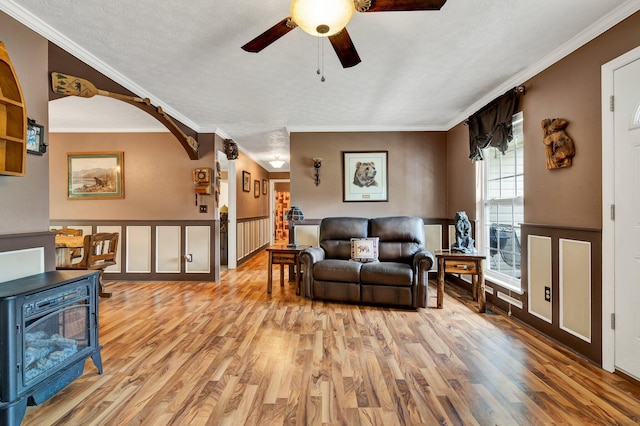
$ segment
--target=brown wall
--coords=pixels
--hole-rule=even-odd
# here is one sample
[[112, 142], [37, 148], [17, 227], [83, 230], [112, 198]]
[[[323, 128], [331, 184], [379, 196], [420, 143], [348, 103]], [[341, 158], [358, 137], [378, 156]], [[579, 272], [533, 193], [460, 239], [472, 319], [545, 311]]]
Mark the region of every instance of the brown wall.
[[269, 174], [269, 178], [272, 179], [290, 179], [290, 173], [288, 172], [270, 172]]
[[[240, 152], [236, 164], [236, 180], [237, 184], [236, 199], [237, 213], [236, 220], [251, 218], [264, 217], [269, 215], [269, 208], [268, 195], [262, 194], [262, 179], [269, 180], [269, 173], [262, 167], [246, 155]], [[243, 192], [243, 171], [249, 172], [251, 176], [250, 192]], [[254, 183], [255, 179], [259, 181], [260, 188], [259, 197], [254, 197]]]
[[[214, 196], [202, 196], [197, 203], [209, 205], [208, 214], [199, 213], [199, 209], [195, 204], [195, 197], [192, 170], [197, 167], [211, 167], [215, 170], [212, 141], [205, 142], [201, 141], [201, 159], [192, 161], [172, 133], [73, 133], [59, 134], [51, 133], [50, 138], [50, 171], [49, 175], [50, 195], [50, 212], [52, 220], [80, 219], [93, 220], [213, 220]], [[125, 198], [113, 200], [67, 200], [66, 153], [71, 152], [99, 152], [102, 151], [124, 151], [124, 180]]]
[[[47, 184], [49, 163], [49, 153], [42, 156], [27, 154], [26, 173], [25, 177], [0, 176], [0, 234], [13, 234], [48, 230], [49, 214], [48, 196], [49, 188]], [[48, 112], [47, 41], [37, 34], [0, 11], [0, 41], [3, 41], [19, 79], [27, 108], [27, 116], [43, 125], [45, 130], [44, 141], [48, 142]]]
[[277, 192], [290, 192], [290, 183], [288, 182], [276, 182], [274, 185], [274, 190]]
[[[447, 157], [446, 134], [442, 132], [387, 132], [355, 133], [292, 133], [290, 139], [291, 165], [291, 203], [299, 206], [307, 218], [321, 218], [331, 216], [353, 216], [374, 217], [392, 215], [412, 215], [424, 217], [443, 217], [446, 212], [446, 177]], [[368, 151], [388, 151], [389, 202], [343, 202], [342, 151]], [[314, 184], [313, 157], [323, 157], [319, 187]]]
[[[523, 98], [525, 152], [525, 222], [552, 225], [592, 228], [602, 228], [601, 165], [602, 134], [601, 121], [601, 65], [640, 45], [640, 13], [636, 13], [618, 25], [524, 83], [526, 87], [526, 94]], [[468, 132], [466, 127], [459, 125], [447, 132], [449, 191], [449, 215], [459, 209], [466, 209], [470, 212], [475, 200], [475, 191], [471, 183], [475, 182], [474, 168], [468, 159]], [[576, 154], [572, 167], [547, 171], [540, 123], [544, 118], [563, 117], [569, 121], [567, 132], [575, 140]]]
[[462, 124], [459, 124], [447, 132], [447, 165], [446, 169], [448, 186], [447, 193], [448, 203], [446, 217], [454, 218], [457, 211], [465, 211], [471, 220], [476, 220], [476, 167], [473, 162], [469, 160], [469, 146], [468, 127]]

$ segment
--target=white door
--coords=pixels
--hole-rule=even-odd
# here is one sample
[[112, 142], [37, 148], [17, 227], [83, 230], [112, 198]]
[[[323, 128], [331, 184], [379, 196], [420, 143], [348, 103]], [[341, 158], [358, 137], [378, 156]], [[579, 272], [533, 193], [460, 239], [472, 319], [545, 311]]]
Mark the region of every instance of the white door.
[[614, 94], [615, 106], [614, 110], [615, 210], [614, 235], [615, 241], [615, 368], [640, 379], [640, 310], [638, 306], [640, 302], [640, 77], [640, 58], [614, 71]]

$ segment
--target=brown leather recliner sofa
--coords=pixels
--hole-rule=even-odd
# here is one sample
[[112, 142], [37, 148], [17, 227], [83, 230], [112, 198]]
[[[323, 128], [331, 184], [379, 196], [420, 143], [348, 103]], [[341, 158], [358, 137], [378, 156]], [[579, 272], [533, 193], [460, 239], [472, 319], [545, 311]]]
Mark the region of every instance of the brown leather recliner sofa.
[[[301, 261], [303, 265], [303, 285], [305, 297], [344, 302], [372, 304], [397, 305], [412, 307], [426, 307], [427, 301], [428, 272], [434, 263], [434, 256], [424, 249], [423, 219], [417, 217], [397, 216], [368, 219], [353, 217], [333, 217], [322, 219], [320, 226], [320, 247], [306, 248], [301, 255]], [[363, 263], [351, 260], [351, 238], [379, 237], [378, 254], [378, 262]]]

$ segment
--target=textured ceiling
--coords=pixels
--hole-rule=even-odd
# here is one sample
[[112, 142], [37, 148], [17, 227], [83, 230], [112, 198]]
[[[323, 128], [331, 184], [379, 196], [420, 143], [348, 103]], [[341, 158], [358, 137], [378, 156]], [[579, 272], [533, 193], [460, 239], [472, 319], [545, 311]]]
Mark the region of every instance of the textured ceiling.
[[[356, 13], [347, 28], [363, 63], [343, 70], [329, 43], [324, 45], [324, 83], [316, 73], [319, 53], [317, 39], [296, 28], [258, 54], [242, 51], [241, 46], [289, 14], [289, 0], [240, 1], [236, 0], [139, 0], [135, 1], [115, 0], [0, 0], [0, 9], [139, 95], [147, 98], [198, 132], [214, 132], [234, 139], [242, 149], [271, 171], [267, 162], [276, 155], [288, 160], [289, 132], [321, 131], [447, 130], [497, 95], [522, 82], [640, 8], [639, 0], [448, 0], [440, 11]], [[158, 131], [157, 124], [143, 116], [138, 126], [126, 109], [119, 118], [100, 123], [91, 118], [93, 102], [82, 99], [66, 99], [51, 103], [49, 128], [53, 131], [87, 131], [92, 127], [104, 132], [111, 128], [127, 130]], [[103, 117], [111, 117], [107, 112], [127, 104], [103, 100], [95, 105]]]

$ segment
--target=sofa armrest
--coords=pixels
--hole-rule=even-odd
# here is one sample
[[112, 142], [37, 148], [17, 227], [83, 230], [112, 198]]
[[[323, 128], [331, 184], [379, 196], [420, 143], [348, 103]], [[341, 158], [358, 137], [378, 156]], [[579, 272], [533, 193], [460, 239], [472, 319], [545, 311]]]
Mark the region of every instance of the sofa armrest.
[[435, 259], [432, 253], [426, 250], [421, 250], [414, 255], [413, 262], [413, 266], [415, 270], [420, 271], [429, 271], [435, 263]]
[[312, 295], [311, 290], [313, 282], [313, 266], [315, 263], [325, 259], [325, 251], [319, 247], [310, 247], [302, 251], [300, 255], [300, 261], [302, 265], [302, 270], [304, 271], [302, 284], [303, 290], [302, 292], [304, 297], [311, 297]]
[[415, 279], [414, 284], [414, 306], [425, 308], [427, 307], [428, 291], [428, 275], [429, 271], [435, 263], [435, 259], [432, 253], [426, 250], [421, 250], [414, 255], [413, 262], [413, 267]]
[[324, 260], [325, 256], [325, 252], [322, 248], [318, 247], [310, 247], [305, 249], [301, 252], [300, 257], [302, 262], [309, 262], [311, 265], [319, 261]]

